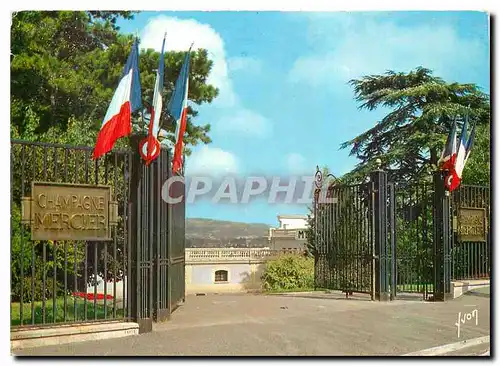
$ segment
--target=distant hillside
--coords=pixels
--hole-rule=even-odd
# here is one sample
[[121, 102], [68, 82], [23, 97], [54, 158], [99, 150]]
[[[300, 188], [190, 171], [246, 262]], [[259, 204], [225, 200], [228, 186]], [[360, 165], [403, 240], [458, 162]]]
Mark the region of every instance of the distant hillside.
[[198, 218], [186, 218], [186, 247], [263, 247], [267, 246], [267, 238], [269, 225], [256, 223], [257, 224], [226, 221]]

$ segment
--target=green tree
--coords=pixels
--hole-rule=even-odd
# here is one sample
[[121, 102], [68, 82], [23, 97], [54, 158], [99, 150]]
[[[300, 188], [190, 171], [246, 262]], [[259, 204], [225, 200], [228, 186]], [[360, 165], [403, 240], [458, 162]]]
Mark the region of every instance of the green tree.
[[[115, 21], [120, 17], [132, 19], [133, 12], [79, 11], [24, 11], [13, 15], [11, 33], [11, 137], [28, 140], [90, 145], [94, 143], [111, 98], [121, 76], [134, 36], [120, 33]], [[216, 88], [205, 83], [213, 64], [208, 58], [206, 50], [200, 49], [192, 52], [190, 80], [189, 100], [196, 105], [212, 102], [219, 92]], [[141, 81], [145, 106], [152, 97], [159, 54], [153, 50], [142, 50], [140, 57]], [[165, 84], [164, 106], [166, 106], [184, 59], [184, 52], [167, 52], [165, 59]], [[210, 124], [194, 124], [193, 120], [197, 115], [197, 110], [189, 107], [185, 140], [186, 146], [211, 142], [209, 135]], [[163, 113], [163, 125], [172, 137], [175, 130], [175, 124]], [[137, 126], [142, 119], [137, 113], [133, 118]], [[127, 145], [127, 139], [120, 139], [117, 146]]]
[[391, 181], [415, 181], [427, 177], [434, 171], [452, 123], [457, 117], [459, 132], [462, 125], [463, 117], [467, 112], [467, 107], [470, 106], [470, 121], [480, 126], [490, 126], [490, 107], [489, 96], [481, 91], [475, 84], [449, 83], [433, 75], [431, 70], [420, 67], [408, 73], [399, 73], [389, 71], [382, 75], [370, 75], [349, 82], [354, 88], [356, 100], [361, 103], [360, 109], [372, 110], [382, 107], [392, 110], [373, 127], [352, 139], [343, 143], [340, 148], [350, 147], [350, 154], [360, 159], [359, 163], [345, 178], [352, 181], [363, 181], [374, 167], [376, 158], [381, 158], [382, 168], [388, 171]]
[[[24, 11], [13, 14], [11, 30], [11, 138], [89, 146], [94, 144], [103, 119], [119, 80], [134, 39], [134, 35], [122, 34], [116, 24], [118, 18], [132, 19], [133, 12], [121, 11]], [[18, 143], [11, 148], [12, 192], [11, 288], [14, 301], [19, 300], [23, 294], [26, 301], [31, 300], [31, 282], [36, 284], [35, 300], [56, 295], [51, 293], [41, 294], [41, 280], [44, 274], [50, 279], [53, 268], [57, 266], [56, 291], [60, 291], [62, 269], [65, 249], [48, 241], [38, 242], [30, 241], [28, 237], [21, 235], [20, 208], [21, 197], [29, 195], [29, 180], [48, 180], [81, 181], [84, 168], [84, 152], [66, 155], [64, 149], [54, 148], [43, 158], [43, 148], [25, 150]], [[191, 53], [190, 91], [188, 96], [192, 106], [211, 102], [218, 95], [218, 89], [205, 83], [212, 67], [206, 50], [200, 49]], [[124, 213], [123, 157], [118, 159], [117, 166], [113, 166], [115, 155], [99, 160], [99, 170], [96, 164], [88, 164], [89, 176], [93, 184], [96, 178], [102, 184], [107, 176], [112, 177], [118, 172], [118, 186], [109, 181], [120, 204], [119, 215]], [[140, 57], [140, 66], [143, 101], [145, 106], [151, 100], [160, 53], [150, 50], [142, 50]], [[163, 105], [166, 106], [184, 59], [184, 52], [168, 52], [165, 57], [165, 92]], [[193, 123], [198, 111], [194, 108], [189, 108], [185, 140], [187, 146], [211, 142], [209, 135], [210, 124]], [[119, 244], [115, 259], [112, 245], [107, 245], [107, 253], [100, 244], [98, 256], [98, 275], [103, 275], [103, 264], [105, 253], [107, 264], [107, 278], [121, 278], [123, 274], [114, 269], [124, 260], [124, 252]], [[81, 284], [84, 247], [68, 241], [69, 259], [68, 275], [72, 275], [73, 263], [77, 264], [79, 288], [85, 288], [86, 284]], [[163, 113], [163, 128], [169, 131], [171, 140], [176, 126], [168, 118], [167, 113]], [[132, 117], [136, 128], [143, 127], [141, 116], [139, 112]], [[119, 222], [118, 229], [118, 243], [122, 243], [123, 222]], [[44, 270], [41, 265], [43, 246], [48, 251]], [[65, 160], [69, 178], [64, 178], [65, 170], [57, 167]], [[89, 261], [90, 265], [94, 255], [94, 246], [90, 244]], [[115, 146], [122, 147], [127, 144], [127, 139], [120, 139]], [[46, 177], [41, 173], [42, 161], [46, 166]], [[31, 268], [35, 268], [34, 278], [31, 278]], [[21, 281], [21, 267], [25, 280]]]
[[469, 157], [464, 168], [463, 175], [463, 184], [483, 185], [490, 186], [490, 125], [482, 125], [477, 127], [473, 146]]

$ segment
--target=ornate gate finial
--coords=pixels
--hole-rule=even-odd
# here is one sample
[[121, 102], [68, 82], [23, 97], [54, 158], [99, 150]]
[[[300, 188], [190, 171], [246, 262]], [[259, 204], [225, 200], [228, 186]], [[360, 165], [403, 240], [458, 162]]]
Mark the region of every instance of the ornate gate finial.
[[319, 168], [319, 166], [316, 166], [315, 180], [315, 184], [317, 189], [321, 189], [322, 185], [323, 177], [323, 175]]

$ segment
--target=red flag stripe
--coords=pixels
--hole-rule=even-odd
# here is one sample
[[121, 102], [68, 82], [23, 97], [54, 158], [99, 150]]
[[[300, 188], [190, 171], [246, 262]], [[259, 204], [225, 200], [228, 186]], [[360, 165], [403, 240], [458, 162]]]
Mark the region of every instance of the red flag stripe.
[[180, 119], [179, 135], [175, 145], [175, 148], [173, 161], [173, 165], [172, 169], [174, 174], [178, 172], [182, 165], [182, 158], [183, 140], [184, 132], [185, 134], [187, 115], [187, 106], [183, 110], [181, 120]]
[[130, 102], [128, 101], [122, 105], [118, 114], [114, 116], [106, 123], [102, 127], [98, 135], [92, 158], [96, 159], [110, 151], [111, 151], [117, 139], [127, 136], [131, 133], [131, 112], [130, 114], [131, 109]]

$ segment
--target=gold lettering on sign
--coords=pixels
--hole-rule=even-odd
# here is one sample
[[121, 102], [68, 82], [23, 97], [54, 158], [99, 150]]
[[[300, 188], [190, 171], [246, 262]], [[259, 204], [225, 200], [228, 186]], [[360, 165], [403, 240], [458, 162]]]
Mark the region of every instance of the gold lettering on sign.
[[107, 186], [77, 185], [67, 184], [32, 182], [32, 195], [33, 199], [32, 206], [32, 240], [111, 240], [109, 227], [110, 223], [109, 206], [111, 199], [111, 187]]
[[474, 242], [482, 242], [487, 240], [486, 237], [487, 232], [486, 221], [486, 209], [482, 208], [462, 208], [464, 207], [458, 209], [458, 237], [459, 241], [463, 242], [467, 241]]

